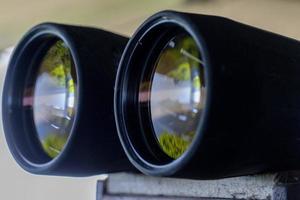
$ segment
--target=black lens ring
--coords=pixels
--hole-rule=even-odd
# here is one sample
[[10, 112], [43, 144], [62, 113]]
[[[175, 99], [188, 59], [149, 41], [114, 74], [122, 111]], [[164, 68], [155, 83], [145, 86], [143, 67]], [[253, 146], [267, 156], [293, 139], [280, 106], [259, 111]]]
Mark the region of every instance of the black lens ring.
[[[80, 95], [76, 95], [76, 111], [73, 124], [67, 141], [62, 151], [59, 155], [52, 159], [48, 156], [46, 154], [42, 148], [40, 142], [36, 136], [35, 127], [30, 125], [32, 127], [28, 129], [28, 122], [24, 123], [24, 113], [22, 106], [22, 99], [26, 83], [33, 75], [25, 76], [31, 73], [29, 66], [33, 66], [33, 62], [37, 62], [44, 53], [44, 49], [56, 39], [62, 40], [66, 45], [70, 51], [74, 64], [78, 83], [76, 87], [77, 94], [80, 94], [80, 81], [81, 83], [79, 62], [76, 50], [72, 41], [66, 32], [58, 26], [49, 23], [44, 23], [35, 27], [23, 37], [15, 49], [9, 63], [3, 91], [2, 108], [3, 125], [5, 130], [5, 136], [11, 152], [17, 162], [26, 170], [35, 173], [46, 171], [51, 168], [55, 168], [55, 165], [65, 158], [69, 148], [69, 144], [74, 136], [73, 133], [80, 115], [80, 105], [81, 99]], [[32, 54], [36, 55], [36, 58], [32, 61]], [[30, 116], [25, 117], [28, 120]], [[27, 127], [24, 126], [25, 123]]]
[[[21, 59], [22, 65], [27, 65], [28, 67], [26, 74], [24, 74], [25, 79], [21, 82], [25, 83], [20, 85], [24, 86], [19, 88], [18, 96], [14, 96], [14, 99], [19, 100], [23, 99], [25, 89], [30, 85], [35, 85], [36, 80], [36, 76], [38, 72], [39, 65], [36, 64], [41, 62], [43, 57], [46, 53], [48, 49], [53, 43], [56, 38], [50, 35], [45, 35], [31, 42], [31, 44], [34, 43], [38, 44], [33, 48], [29, 48], [31, 47], [26, 48], [28, 52], [33, 50], [32, 59], [24, 61], [24, 63]], [[41, 143], [38, 138], [38, 134], [34, 124], [33, 113], [32, 107], [31, 109], [26, 109], [26, 107], [23, 107], [21, 112], [22, 118], [22, 125], [24, 128], [24, 133], [26, 136], [25, 140], [26, 140], [25, 144], [34, 144], [29, 147], [34, 149], [25, 157], [35, 154], [35, 161], [39, 163], [47, 162], [51, 159], [46, 153], [43, 149]], [[21, 151], [25, 154], [28, 152], [23, 150]], [[20, 101], [19, 104], [23, 104]], [[21, 133], [19, 132], [14, 134]], [[16, 146], [20, 146], [19, 144]]]
[[[205, 121], [209, 119], [210, 102], [211, 94], [211, 72], [209, 56], [204, 39], [202, 37], [200, 32], [190, 19], [176, 12], [168, 11], [163, 11], [152, 16], [140, 27], [131, 39], [127, 46], [121, 59], [116, 81], [115, 104], [115, 115], [118, 132], [121, 142], [126, 153], [131, 162], [141, 171], [146, 174], [153, 175], [172, 175], [185, 166], [186, 163], [189, 162], [196, 152], [206, 128]], [[168, 24], [185, 30], [195, 41], [201, 53], [204, 62], [206, 82], [207, 94], [205, 102], [205, 107], [203, 111], [203, 116], [200, 121], [197, 128], [197, 133], [194, 140], [187, 151], [182, 156], [177, 159], [165, 164], [158, 164], [140, 154], [139, 150], [134, 146], [137, 144], [131, 141], [130, 135], [134, 134], [137, 135], [137, 131], [128, 130], [132, 127], [128, 127], [128, 117], [126, 113], [126, 108], [127, 106], [135, 103], [130, 101], [127, 93], [130, 87], [133, 88], [137, 86], [132, 85], [128, 85], [128, 77], [132, 71], [137, 70], [131, 68], [129, 64], [134, 57], [134, 54], [137, 53], [136, 47], [148, 33], [155, 27], [161, 27], [166, 24]]]

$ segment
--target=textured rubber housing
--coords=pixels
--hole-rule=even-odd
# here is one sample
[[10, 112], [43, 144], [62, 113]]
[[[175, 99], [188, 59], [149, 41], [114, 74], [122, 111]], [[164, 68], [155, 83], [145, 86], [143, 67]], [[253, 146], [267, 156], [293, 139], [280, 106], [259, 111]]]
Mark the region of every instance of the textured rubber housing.
[[[142, 172], [150, 175], [169, 176], [197, 179], [211, 179], [258, 173], [300, 169], [300, 78], [300, 42], [295, 40], [220, 17], [176, 12], [172, 11], [163, 11], [152, 16], [141, 26], [130, 40], [121, 59], [116, 82], [115, 107], [115, 113], [119, 135], [124, 149], [131, 162]], [[136, 54], [143, 55], [142, 49], [147, 52], [144, 41], [154, 32], [158, 37], [160, 32], [176, 27], [192, 35], [203, 55], [207, 93], [207, 97], [203, 116], [199, 125], [196, 139], [187, 152], [177, 159], [169, 162], [158, 162], [143, 153], [142, 147], [137, 145], [131, 138], [138, 136], [138, 127], [129, 126], [127, 117], [136, 118], [135, 114], [127, 115], [124, 111], [135, 102], [125, 94], [129, 86], [128, 81], [136, 69], [131, 63]], [[138, 73], [133, 75], [139, 77]], [[140, 52], [136, 52], [138, 47]]]
[[[4, 130], [7, 142], [10, 150], [18, 164], [27, 171], [36, 174], [75, 176], [87, 176], [96, 174], [132, 170], [131, 165], [122, 149], [117, 135], [113, 111], [113, 103], [114, 85], [119, 59], [128, 40], [128, 38], [99, 29], [50, 23], [44, 23], [32, 28], [23, 38], [15, 49], [11, 58], [5, 80], [3, 94], [2, 111]], [[22, 106], [22, 98], [27, 77], [32, 73], [31, 64], [36, 57], [34, 56], [42, 45], [53, 38], [63, 40], [70, 50], [75, 64], [77, 79], [77, 103], [74, 123], [67, 143], [62, 152], [55, 158], [51, 159], [45, 155], [33, 136], [35, 132], [34, 126], [30, 124], [26, 118]]]

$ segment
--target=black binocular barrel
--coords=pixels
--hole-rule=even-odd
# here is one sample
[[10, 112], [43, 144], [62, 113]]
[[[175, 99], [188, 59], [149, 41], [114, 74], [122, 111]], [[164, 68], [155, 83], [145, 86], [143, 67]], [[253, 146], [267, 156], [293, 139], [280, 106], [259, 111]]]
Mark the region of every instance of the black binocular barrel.
[[128, 38], [99, 29], [84, 27], [50, 23], [45, 23], [36, 26], [29, 31], [15, 48], [7, 70], [3, 94], [2, 111], [4, 130], [9, 149], [20, 166], [29, 172], [37, 174], [76, 176], [85, 176], [103, 173], [132, 170], [131, 165], [122, 149], [117, 135], [113, 111], [113, 99], [115, 78], [119, 60]]
[[257, 173], [300, 169], [300, 42], [295, 40], [220, 17], [167, 11], [163, 11], [152, 16], [140, 27], [130, 40], [121, 58], [116, 82], [115, 105], [115, 113], [119, 136], [124, 149], [131, 162], [141, 171], [151, 175], [170, 176], [200, 179], [209, 179]]

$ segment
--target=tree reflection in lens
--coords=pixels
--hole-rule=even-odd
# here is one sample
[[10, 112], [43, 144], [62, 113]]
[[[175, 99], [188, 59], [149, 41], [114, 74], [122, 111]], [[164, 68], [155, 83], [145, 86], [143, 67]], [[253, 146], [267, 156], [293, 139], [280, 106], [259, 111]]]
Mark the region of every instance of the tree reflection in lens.
[[52, 158], [56, 157], [61, 152], [67, 141], [73, 123], [75, 111], [76, 78], [74, 64], [69, 50], [63, 41], [59, 40], [47, 51], [40, 64], [33, 92], [33, 98], [32, 105], [34, 122], [39, 139], [45, 152]]
[[204, 102], [205, 95], [203, 67], [200, 52], [195, 42], [192, 37], [185, 35], [179, 35], [170, 40], [161, 53], [156, 63], [150, 90], [150, 106], [152, 122], [156, 137], [161, 148], [168, 156], [175, 159], [181, 156], [189, 147], [194, 138], [198, 123], [199, 123]]

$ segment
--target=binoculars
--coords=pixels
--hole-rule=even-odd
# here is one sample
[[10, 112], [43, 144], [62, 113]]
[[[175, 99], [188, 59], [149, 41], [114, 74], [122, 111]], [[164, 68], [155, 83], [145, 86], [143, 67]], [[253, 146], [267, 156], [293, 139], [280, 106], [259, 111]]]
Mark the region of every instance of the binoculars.
[[138, 29], [130, 39], [126, 37], [98, 29], [49, 23], [39, 25], [31, 29], [23, 38], [14, 50], [6, 76], [2, 100], [2, 113], [4, 130], [9, 148], [15, 159], [22, 168], [35, 174], [74, 176], [85, 176], [122, 171], [131, 172], [139, 171], [147, 175], [177, 177], [196, 179], [211, 179], [260, 173], [300, 169], [300, 42], [295, 40], [220, 17], [171, 11], [162, 11], [148, 18]]

